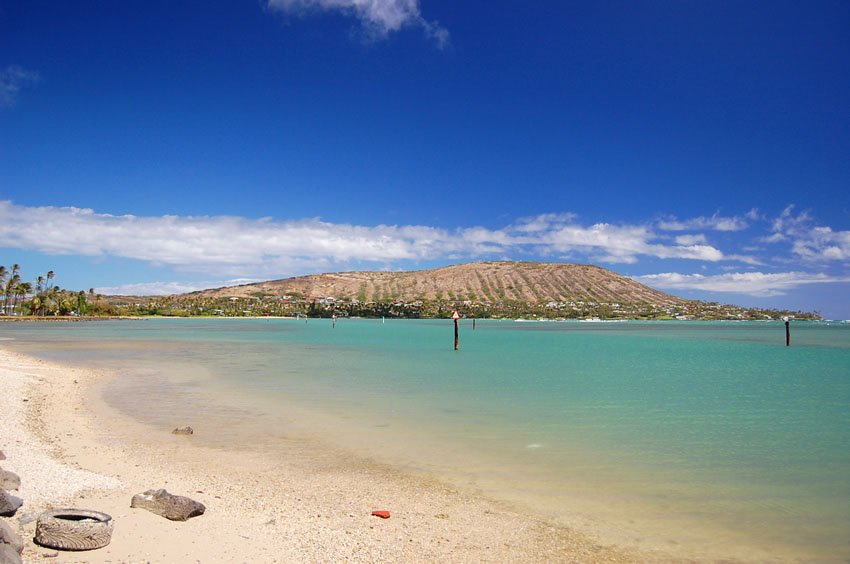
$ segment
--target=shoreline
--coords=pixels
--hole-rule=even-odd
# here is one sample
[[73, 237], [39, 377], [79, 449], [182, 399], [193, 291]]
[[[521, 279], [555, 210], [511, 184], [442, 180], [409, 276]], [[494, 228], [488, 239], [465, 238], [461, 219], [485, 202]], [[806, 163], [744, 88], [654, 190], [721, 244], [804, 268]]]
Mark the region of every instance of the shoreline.
[[[57, 561], [116, 562], [147, 560], [153, 562], [208, 562], [341, 561], [501, 561], [624, 562], [673, 559], [670, 555], [642, 553], [601, 544], [590, 536], [519, 512], [499, 502], [460, 492], [445, 484], [327, 449], [318, 450], [303, 442], [293, 441], [284, 459], [251, 452], [236, 452], [192, 445], [192, 437], [171, 435], [171, 429], [152, 429], [114, 410], [100, 398], [101, 388], [114, 376], [104, 372], [56, 365], [0, 348], [0, 376], [10, 389], [5, 400], [10, 409], [0, 420], [0, 428], [16, 428], [16, 444], [0, 444], [8, 457], [0, 465], [21, 475], [24, 505], [9, 522], [25, 540], [24, 561], [41, 561], [43, 554], [56, 552], [33, 545], [34, 521], [20, 526], [20, 516], [36, 516], [43, 508], [64, 506], [97, 510], [113, 515], [116, 524], [110, 546], [87, 553], [59, 552]], [[183, 523], [168, 521], [147, 511], [129, 508], [130, 497], [138, 492], [160, 488], [203, 502], [207, 513]], [[55, 468], [53, 477], [40, 476], [33, 468], [40, 466]], [[390, 510], [392, 518], [385, 520], [371, 516], [371, 510]]]

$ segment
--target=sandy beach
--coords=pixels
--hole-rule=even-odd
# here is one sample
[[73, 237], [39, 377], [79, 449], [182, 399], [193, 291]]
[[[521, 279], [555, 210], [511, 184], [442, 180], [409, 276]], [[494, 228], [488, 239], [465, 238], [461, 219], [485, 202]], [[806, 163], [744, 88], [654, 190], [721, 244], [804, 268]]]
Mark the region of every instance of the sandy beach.
[[[60, 366], [0, 349], [0, 377], [5, 393], [0, 399], [0, 448], [7, 456], [0, 466], [21, 476], [22, 486], [16, 494], [25, 501], [14, 517], [2, 518], [25, 538], [24, 562], [41, 562], [58, 551], [34, 545], [35, 517], [47, 508], [69, 507], [107, 512], [116, 522], [111, 544], [99, 550], [77, 553], [59, 551], [51, 562], [289, 562], [300, 561], [411, 562], [436, 561], [467, 562], [625, 562], [670, 559], [662, 554], [639, 554], [623, 548], [602, 545], [592, 537], [519, 512], [496, 501], [485, 499], [438, 482], [412, 476], [358, 457], [294, 440], [283, 458], [232, 450], [215, 450], [194, 445], [192, 436], [171, 435], [171, 430], [146, 427], [110, 408], [101, 398], [101, 388], [113, 375], [103, 372]], [[143, 509], [130, 509], [132, 495], [159, 487], [205, 504], [205, 515], [174, 523]], [[373, 510], [389, 510], [392, 516], [385, 520], [370, 515]]]

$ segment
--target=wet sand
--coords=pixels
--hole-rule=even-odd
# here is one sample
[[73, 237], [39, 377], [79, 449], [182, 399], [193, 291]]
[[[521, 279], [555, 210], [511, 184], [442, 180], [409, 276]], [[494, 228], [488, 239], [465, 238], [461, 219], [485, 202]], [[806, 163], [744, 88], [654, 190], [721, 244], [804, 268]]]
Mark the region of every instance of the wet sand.
[[[116, 520], [111, 545], [88, 553], [59, 552], [53, 562], [274, 562], [312, 561], [400, 562], [632, 562], [683, 560], [664, 553], [638, 553], [627, 548], [604, 545], [589, 535], [519, 512], [504, 504], [341, 452], [296, 439], [285, 447], [283, 456], [194, 446], [192, 436], [171, 435], [171, 429], [146, 427], [111, 408], [101, 398], [103, 386], [113, 375], [104, 372], [60, 366], [0, 349], [0, 380], [8, 392], [0, 405], [0, 447], [8, 458], [0, 466], [21, 474], [24, 505], [9, 522], [25, 539], [24, 561], [40, 562], [55, 551], [32, 544], [36, 522], [21, 524], [49, 507], [72, 507], [107, 512]], [[184, 522], [172, 522], [143, 509], [130, 509], [130, 500], [135, 493], [160, 488], [201, 501], [207, 513]], [[392, 516], [385, 520], [371, 515], [372, 510], [389, 510]]]

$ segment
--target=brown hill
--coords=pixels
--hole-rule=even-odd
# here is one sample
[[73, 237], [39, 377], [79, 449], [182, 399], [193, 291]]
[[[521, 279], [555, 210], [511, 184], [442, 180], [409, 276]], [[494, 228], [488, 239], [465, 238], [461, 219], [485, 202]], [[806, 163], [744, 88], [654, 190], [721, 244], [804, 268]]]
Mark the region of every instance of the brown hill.
[[681, 304], [684, 300], [646, 286], [598, 266], [560, 263], [508, 262], [477, 262], [421, 271], [403, 272], [346, 272], [314, 275], [201, 291], [189, 295], [212, 297], [244, 297], [296, 295], [305, 298], [320, 298], [329, 297], [367, 302], [399, 299], [406, 301], [444, 299], [495, 303], [499, 301], [513, 300], [531, 303], [586, 301], [609, 303], [666, 305]]

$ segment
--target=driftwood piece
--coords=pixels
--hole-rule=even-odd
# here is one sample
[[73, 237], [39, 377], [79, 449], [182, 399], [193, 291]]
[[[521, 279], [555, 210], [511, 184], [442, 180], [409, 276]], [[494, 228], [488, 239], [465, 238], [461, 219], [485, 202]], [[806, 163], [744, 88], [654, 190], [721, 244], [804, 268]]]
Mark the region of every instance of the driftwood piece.
[[100, 548], [109, 544], [114, 525], [112, 517], [104, 513], [94, 511], [75, 509], [57, 509], [42, 513], [37, 520], [35, 542], [43, 546], [64, 550], [77, 551], [90, 550]]
[[172, 432], [172, 434], [183, 435], [192, 435], [194, 431], [192, 427], [190, 426], [185, 426], [183, 427], [175, 428]]

